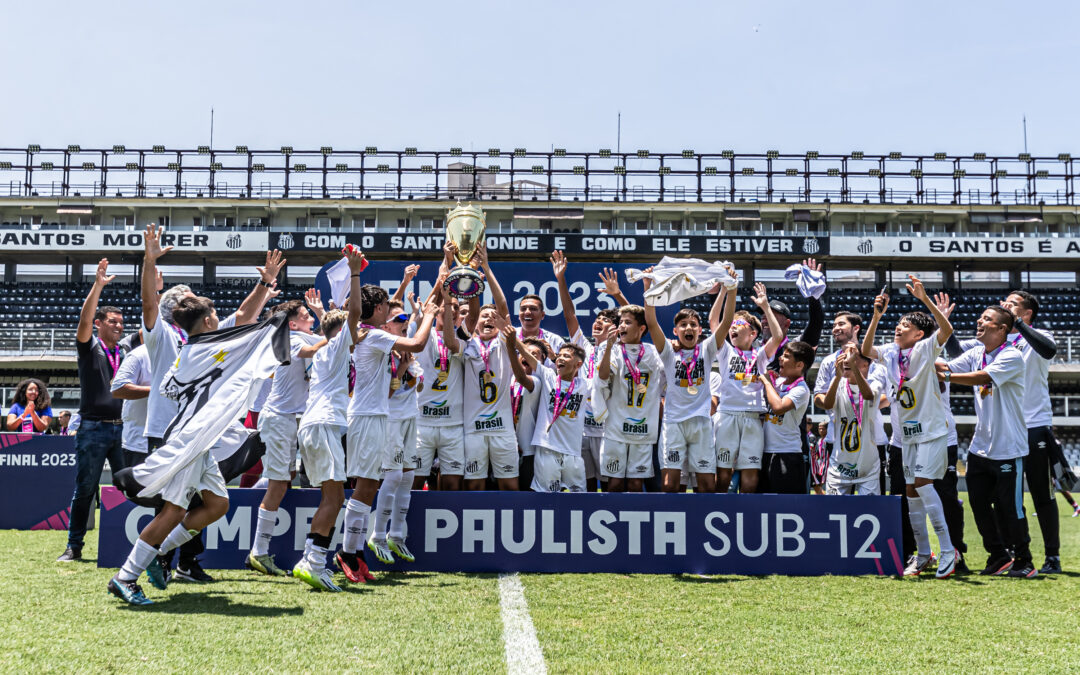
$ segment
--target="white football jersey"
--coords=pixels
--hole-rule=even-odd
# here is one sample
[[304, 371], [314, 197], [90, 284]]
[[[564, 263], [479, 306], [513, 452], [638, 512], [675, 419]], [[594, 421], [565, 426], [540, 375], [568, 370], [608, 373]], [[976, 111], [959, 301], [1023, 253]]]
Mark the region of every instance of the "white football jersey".
[[838, 389], [834, 408], [837, 427], [828, 469], [830, 476], [841, 483], [856, 482], [879, 474], [880, 460], [874, 437], [874, 417], [881, 417], [877, 404], [882, 392], [882, 384], [877, 381], [867, 381], [875, 394], [869, 399], [864, 399], [855, 383], [842, 379]]
[[[624, 345], [617, 343], [612, 349], [609, 380], [604, 383], [608, 412], [605, 422], [605, 437], [624, 443], [643, 444], [655, 443], [658, 437], [659, 425], [659, 404], [664, 391], [664, 366], [654, 346], [649, 344]], [[626, 360], [640, 371], [640, 377], [636, 383], [631, 371], [626, 364]], [[637, 384], [644, 384], [644, 393], [637, 391]]]
[[513, 430], [513, 417], [511, 395], [511, 386], [514, 380], [509, 360], [509, 352], [502, 338], [497, 336], [488, 343], [475, 336], [467, 342], [463, 352], [465, 366], [464, 371], [464, 401], [463, 416], [465, 433], [493, 434]]
[[419, 411], [418, 424], [439, 427], [462, 425], [463, 386], [464, 370], [460, 342], [458, 352], [453, 354], [443, 342], [441, 336], [433, 329], [425, 347], [416, 357], [425, 375], [424, 390], [417, 395], [417, 403]]
[[[564, 382], [554, 370], [541, 368], [537, 378], [541, 392], [532, 442], [532, 446], [543, 447], [558, 453], [580, 457], [584, 430], [584, 420], [583, 407], [589, 396], [590, 380], [576, 376], [572, 382]], [[559, 402], [559, 417], [554, 417], [557, 398]], [[557, 397], [556, 392], [562, 395]]]
[[793, 409], [777, 416], [770, 408], [766, 413], [764, 427], [764, 451], [768, 453], [802, 453], [802, 419], [811, 399], [811, 392], [804, 379], [800, 377], [790, 386], [778, 378], [776, 388], [781, 398], [790, 398], [795, 405]]
[[[709, 417], [711, 404], [712, 364], [715, 359], [717, 351], [715, 339], [710, 336], [697, 346], [695, 360], [695, 349], [677, 351], [669, 344], [660, 355], [664, 366], [667, 383], [664, 402], [664, 417], [668, 423], [680, 422], [695, 417]], [[690, 393], [690, 386], [695, 388], [695, 393]], [[691, 366], [692, 369], [688, 377], [687, 370]]]
[[901, 431], [900, 439], [904, 444], [922, 443], [948, 435], [948, 428], [934, 363], [942, 351], [943, 346], [938, 343], [938, 332], [934, 331], [931, 335], [918, 342], [907, 353], [903, 353], [895, 342], [878, 348], [878, 361], [888, 370], [890, 379], [894, 384], [893, 395], [889, 397], [899, 406], [898, 419]]
[[718, 410], [729, 412], [765, 412], [766, 407], [763, 388], [759, 378], [766, 373], [769, 360], [763, 347], [756, 347], [743, 351], [733, 346], [730, 342], [725, 341], [717, 352], [716, 359], [719, 365], [720, 387], [721, 394]]

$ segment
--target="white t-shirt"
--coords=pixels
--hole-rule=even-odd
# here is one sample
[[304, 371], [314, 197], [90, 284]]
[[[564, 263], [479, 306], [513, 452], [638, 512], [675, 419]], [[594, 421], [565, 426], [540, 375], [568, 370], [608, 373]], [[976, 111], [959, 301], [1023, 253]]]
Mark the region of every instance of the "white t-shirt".
[[[824, 358], [818, 370], [814, 390], [815, 394], [826, 394], [836, 373], [835, 363], [840, 349]], [[871, 362], [867, 381], [878, 381], [881, 385], [881, 392], [889, 392], [893, 388], [888, 385], [887, 370], [880, 364], [876, 362]], [[874, 439], [876, 444], [880, 445], [888, 442], [889, 438], [885, 431], [884, 423], [885, 415], [879, 414], [874, 417]], [[827, 431], [825, 439], [827, 443], [834, 443], [834, 425], [835, 411], [829, 409]], [[896, 447], [900, 447], [897, 435]]]
[[[416, 388], [424, 378], [424, 372], [421, 366], [414, 360], [398, 374], [402, 382], [401, 387], [390, 392], [388, 407], [388, 419], [398, 421], [416, 418], [418, 414], [417, 397]], [[396, 363], [398, 359], [395, 355], [392, 360]]]
[[[553, 356], [557, 354], [561, 347], [565, 344], [565, 340], [559, 335], [540, 329], [536, 337], [544, 341], [550, 346]], [[517, 334], [519, 341], [525, 338], [522, 328], [518, 328]], [[549, 357], [544, 365], [553, 366], [553, 362]]]
[[[878, 406], [883, 387], [880, 382], [867, 380], [874, 394], [870, 399], [863, 399], [856, 383], [842, 380], [838, 389], [834, 408], [838, 427], [829, 461], [829, 473], [832, 478], [842, 483], [855, 482], [876, 475], [881, 467], [873, 432], [872, 417], [880, 417]], [[861, 413], [855, 414], [859, 408]]]
[[[658, 434], [660, 401], [664, 391], [664, 366], [653, 344], [624, 345], [615, 343], [611, 357], [609, 378], [603, 385], [608, 408], [604, 436], [623, 443], [650, 444], [657, 442]], [[625, 363], [627, 359], [640, 370], [639, 382], [646, 385], [645, 393], [638, 393], [630, 370]]]
[[[958, 445], [958, 440], [955, 419], [951, 409], [951, 385], [939, 381], [939, 387], [941, 390], [941, 396], [948, 428], [947, 445], [952, 446]], [[943, 358], [939, 358], [935, 361], [946, 364], [948, 362]]]
[[351, 418], [360, 415], [389, 415], [389, 401], [388, 394], [391, 380], [390, 365], [390, 353], [399, 338], [383, 329], [371, 328], [366, 338], [353, 349], [351, 363], [354, 368], [355, 376], [351, 398], [348, 403], [347, 417]]
[[[537, 373], [530, 376], [533, 382], [533, 390], [530, 391], [515, 381], [511, 386], [512, 398], [516, 400], [516, 414], [514, 420], [518, 446], [522, 456], [531, 456], [535, 454], [532, 441], [537, 422], [537, 418], [542, 392], [542, 384]], [[551, 370], [543, 366], [539, 366], [541, 371]]]
[[[122, 413], [123, 428], [122, 435], [122, 449], [134, 452], [146, 453], [149, 447], [143, 432], [147, 417], [148, 398], [123, 400]], [[145, 345], [141, 345], [128, 353], [120, 365], [112, 382], [111, 391], [115, 392], [126, 384], [141, 386], [150, 386], [152, 381], [149, 353]]]
[[[337, 334], [313, 356], [306, 407], [300, 421], [299, 429], [316, 424], [325, 424], [344, 428], [347, 423], [345, 414], [348, 403], [348, 379], [349, 348], [352, 343], [351, 333], [347, 325], [343, 325]], [[372, 338], [369, 334], [365, 343]]]
[[[465, 433], [494, 434], [511, 431], [513, 422], [511, 387], [514, 379], [509, 360], [509, 354], [503, 339], [498, 336], [486, 343], [477, 336], [466, 343], [463, 353], [465, 368], [463, 419]], [[484, 359], [485, 350], [487, 354], [487, 366]]]
[[[443, 344], [441, 335], [433, 328], [424, 349], [415, 356], [425, 375], [425, 389], [417, 395], [419, 414], [418, 424], [436, 427], [457, 426], [462, 425], [463, 383], [463, 366], [460, 341], [456, 354]], [[445, 352], [447, 369], [443, 372], [439, 353], [441, 347]]]
[[[580, 457], [584, 430], [583, 404], [589, 397], [589, 380], [577, 374], [572, 382], [564, 382], [556, 372], [546, 368], [541, 368], [539, 375], [541, 393], [532, 445], [545, 448], [563, 454]], [[558, 417], [552, 425], [556, 400], [556, 392], [561, 392], [563, 403]]]
[[290, 353], [291, 359], [289, 365], [279, 365], [274, 372], [270, 393], [262, 407], [264, 411], [280, 415], [291, 415], [303, 413], [307, 402], [309, 373], [312, 360], [299, 357], [301, 350], [318, 342], [321, 338], [314, 335], [292, 330], [290, 337]]
[[766, 373], [769, 360], [763, 347], [756, 347], [746, 351], [740, 351], [729, 342], [725, 341], [716, 354], [721, 382], [719, 410], [727, 412], [765, 412], [766, 407], [763, 388], [759, 378]]
[[[1008, 335], [1007, 341], [1021, 352], [1024, 362], [1024, 384], [1025, 388], [1024, 411], [1027, 428], [1034, 428], [1052, 425], [1052, 412], [1048, 386], [1048, 376], [1050, 361], [1039, 356], [1035, 351], [1019, 333], [1019, 332]], [[1053, 335], [1047, 331], [1032, 328], [1030, 329], [1053, 341]]]
[[[667, 383], [664, 402], [664, 417], [669, 424], [697, 417], [710, 417], [711, 397], [712, 364], [716, 357], [717, 348], [715, 339], [710, 336], [697, 346], [697, 357], [688, 380], [686, 371], [694, 359], [695, 349], [676, 351], [669, 343], [660, 356], [665, 369]], [[696, 393], [691, 395], [688, 390], [691, 383], [696, 387]]]
[[986, 354], [985, 347], [981, 344], [949, 362], [949, 369], [953, 372], [962, 373], [983, 370], [989, 374], [993, 384], [985, 387], [974, 387], [977, 422], [969, 448], [970, 453], [993, 460], [1006, 460], [1026, 456], [1028, 452], [1027, 425], [1024, 416], [1024, 359], [1020, 351], [1006, 343], [994, 353]]
[[[595, 377], [596, 371], [603, 354], [604, 342], [596, 347], [586, 339], [580, 329], [572, 337], [571, 342], [581, 347], [585, 352], [586, 356], [579, 373], [591, 383]], [[604, 423], [596, 420], [596, 414], [594, 408], [594, 395], [598, 396], [594, 387], [590, 384], [590, 394], [586, 399], [584, 406], [584, 437], [603, 437], [604, 431]]]
[[809, 387], [802, 377], [789, 387], [778, 377], [776, 388], [781, 398], [790, 398], [795, 405], [794, 409], [779, 415], [774, 414], [771, 409], [766, 413], [764, 428], [764, 453], [802, 453], [802, 419], [811, 398]]
[[[896, 385], [892, 399], [897, 402], [890, 407], [898, 410], [898, 419], [902, 433], [900, 440], [906, 444], [922, 443], [948, 435], [948, 428], [934, 364], [944, 347], [938, 341], [938, 331], [934, 331], [931, 335], [918, 342], [904, 355], [895, 342], [878, 348], [878, 361], [888, 370], [890, 378]], [[901, 358], [905, 359], [906, 363], [902, 384]]]

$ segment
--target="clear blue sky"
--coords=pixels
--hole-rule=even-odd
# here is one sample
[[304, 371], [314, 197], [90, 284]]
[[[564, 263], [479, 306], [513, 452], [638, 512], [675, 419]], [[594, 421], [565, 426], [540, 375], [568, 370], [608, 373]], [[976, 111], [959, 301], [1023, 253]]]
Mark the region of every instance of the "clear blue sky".
[[4, 3], [0, 49], [0, 146], [47, 145], [199, 145], [208, 141], [210, 107], [216, 108], [215, 146], [292, 146], [468, 148], [593, 149], [616, 146], [616, 114], [622, 112], [622, 148], [722, 150], [967, 152], [1014, 153], [1022, 150], [1021, 116], [1027, 113], [1029, 148], [1035, 154], [1080, 153], [1079, 2], [1032, 3], [991, 1], [907, 2], [606, 2], [547, 0], [540, 2], [246, 2], [190, 0], [176, 3], [66, 1]]

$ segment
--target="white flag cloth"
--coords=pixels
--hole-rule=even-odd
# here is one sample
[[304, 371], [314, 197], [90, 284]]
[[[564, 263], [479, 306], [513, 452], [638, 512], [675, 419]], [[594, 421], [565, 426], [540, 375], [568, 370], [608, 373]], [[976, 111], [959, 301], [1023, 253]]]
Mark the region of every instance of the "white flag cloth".
[[807, 298], [812, 297], [819, 299], [826, 289], [825, 277], [821, 272], [817, 272], [804, 265], [796, 263], [788, 267], [785, 272], [785, 280], [796, 280], [796, 285], [803, 297]]
[[213, 452], [215, 459], [229, 457], [250, 435], [237, 422], [245, 411], [249, 391], [271, 375], [278, 365], [290, 363], [290, 334], [284, 313], [279, 313], [265, 322], [221, 330], [194, 336], [182, 347], [179, 357], [161, 384], [161, 394], [179, 403], [179, 411], [163, 435], [164, 445], [133, 469], [133, 476], [144, 488], [138, 496], [149, 497], [160, 493], [174, 476], [206, 452]]
[[737, 279], [731, 276], [724, 267], [732, 265], [728, 261], [710, 263], [697, 258], [675, 258], [664, 256], [650, 274], [634, 268], [626, 269], [626, 276], [629, 282], [633, 283], [643, 278], [653, 279], [653, 285], [644, 295], [645, 303], [652, 306], [661, 306], [670, 305], [685, 299], [706, 293], [718, 283], [727, 287], [738, 284]]
[[351, 275], [347, 258], [343, 257], [326, 271], [326, 276], [331, 289], [331, 300], [337, 309], [343, 308], [344, 304], [350, 293], [350, 279]]

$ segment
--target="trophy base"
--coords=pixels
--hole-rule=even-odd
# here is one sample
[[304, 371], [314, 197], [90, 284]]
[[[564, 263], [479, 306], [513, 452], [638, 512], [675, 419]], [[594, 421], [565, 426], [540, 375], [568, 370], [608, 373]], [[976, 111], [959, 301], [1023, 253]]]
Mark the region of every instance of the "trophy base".
[[443, 288], [452, 295], [460, 299], [468, 299], [480, 295], [485, 290], [485, 284], [480, 274], [472, 268], [463, 266], [457, 268], [450, 272], [443, 284]]

